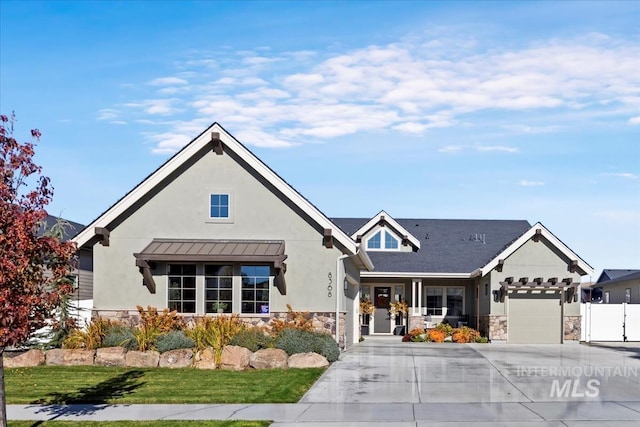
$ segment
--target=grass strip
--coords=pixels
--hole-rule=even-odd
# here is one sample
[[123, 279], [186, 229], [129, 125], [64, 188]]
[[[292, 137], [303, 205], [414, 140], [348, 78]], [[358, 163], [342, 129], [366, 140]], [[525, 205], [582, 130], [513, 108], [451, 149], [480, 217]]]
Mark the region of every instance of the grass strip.
[[147, 369], [88, 366], [39, 366], [41, 367], [5, 369], [7, 404], [74, 404], [89, 403], [94, 404], [227, 403], [296, 403], [322, 374], [325, 369], [288, 369], [233, 371], [159, 368]]

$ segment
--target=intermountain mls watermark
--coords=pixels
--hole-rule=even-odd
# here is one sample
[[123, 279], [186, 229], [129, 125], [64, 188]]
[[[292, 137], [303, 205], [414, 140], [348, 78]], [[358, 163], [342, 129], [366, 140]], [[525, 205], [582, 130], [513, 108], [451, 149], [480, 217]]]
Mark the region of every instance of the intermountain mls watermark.
[[600, 391], [600, 387], [604, 379], [612, 377], [621, 377], [625, 378], [638, 377], [640, 372], [640, 368], [636, 367], [624, 366], [606, 367], [608, 366], [534, 366], [522, 367], [518, 366], [516, 373], [516, 377], [547, 377], [552, 378], [550, 385], [550, 397], [554, 398], [595, 398], [599, 396]]

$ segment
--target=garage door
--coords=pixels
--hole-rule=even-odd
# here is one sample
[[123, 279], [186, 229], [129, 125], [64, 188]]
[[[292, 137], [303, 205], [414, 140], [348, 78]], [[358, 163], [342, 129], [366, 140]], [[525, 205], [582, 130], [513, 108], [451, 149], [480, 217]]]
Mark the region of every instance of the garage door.
[[507, 326], [509, 343], [531, 344], [562, 343], [562, 321], [559, 291], [520, 291], [518, 292], [510, 292], [508, 298], [508, 315]]

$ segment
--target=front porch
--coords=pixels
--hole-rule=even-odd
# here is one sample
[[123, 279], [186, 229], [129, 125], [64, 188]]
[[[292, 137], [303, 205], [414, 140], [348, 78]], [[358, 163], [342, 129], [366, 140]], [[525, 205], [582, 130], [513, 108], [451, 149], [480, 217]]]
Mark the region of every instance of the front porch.
[[[386, 280], [364, 280], [361, 284], [360, 300], [361, 304], [360, 321], [362, 335], [388, 335], [405, 333], [415, 327], [430, 328], [444, 322], [456, 327], [469, 324], [470, 319], [474, 322], [471, 326], [475, 327], [476, 304], [475, 299], [475, 285], [472, 279], [428, 278], [430, 279]], [[405, 313], [394, 313], [392, 307], [399, 302], [406, 302], [407, 309]], [[367, 305], [370, 313], [366, 313]]]

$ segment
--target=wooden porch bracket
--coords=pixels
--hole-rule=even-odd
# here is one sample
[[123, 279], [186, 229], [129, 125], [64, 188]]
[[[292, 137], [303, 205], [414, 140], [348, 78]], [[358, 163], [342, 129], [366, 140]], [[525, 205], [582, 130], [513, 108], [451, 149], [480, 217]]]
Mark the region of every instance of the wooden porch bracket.
[[136, 265], [139, 269], [143, 276], [143, 283], [148, 289], [151, 294], [156, 294], [156, 285], [151, 272], [151, 267], [150, 263], [145, 260], [141, 259], [136, 259]]
[[333, 248], [333, 241], [332, 230], [330, 229], [324, 229], [323, 245], [327, 248]]
[[110, 243], [109, 240], [110, 236], [110, 232], [107, 228], [103, 227], [95, 227], [94, 231], [96, 236], [100, 237], [99, 243], [103, 246], [108, 247]]
[[217, 132], [212, 132], [211, 135], [211, 142], [213, 147], [213, 151], [218, 155], [222, 155], [224, 151], [222, 142], [220, 139], [220, 134]]
[[570, 263], [568, 268], [569, 272], [574, 273], [577, 271], [578, 265], [578, 261], [576, 260], [572, 260]]
[[540, 229], [536, 229], [533, 237], [533, 241], [535, 242], [539, 242], [539, 241], [542, 236], [542, 230]]

